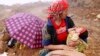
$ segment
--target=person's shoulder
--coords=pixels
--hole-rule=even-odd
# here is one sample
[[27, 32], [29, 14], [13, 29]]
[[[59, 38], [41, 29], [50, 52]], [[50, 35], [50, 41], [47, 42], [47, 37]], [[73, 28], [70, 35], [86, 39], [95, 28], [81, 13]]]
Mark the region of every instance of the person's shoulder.
[[68, 21], [72, 21], [71, 17], [70, 16], [66, 16], [65, 21], [70, 22]]
[[72, 17], [67, 16], [66, 18], [66, 22], [68, 26], [68, 28], [71, 28], [75, 26], [75, 25], [72, 19], [70, 18]]
[[71, 19], [71, 17], [70, 16], [66, 16], [65, 20], [66, 19]]
[[52, 23], [50, 19], [48, 19], [47, 22], [47, 26], [52, 26]]

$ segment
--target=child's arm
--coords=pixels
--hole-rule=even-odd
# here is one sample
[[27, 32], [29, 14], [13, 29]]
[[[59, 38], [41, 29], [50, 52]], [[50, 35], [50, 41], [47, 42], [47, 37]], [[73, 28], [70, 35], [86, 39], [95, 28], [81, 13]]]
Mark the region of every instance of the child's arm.
[[69, 32], [73, 30], [75, 30], [74, 26], [73, 28], [69, 28], [68, 31]]
[[44, 48], [52, 50], [62, 50], [67, 46], [65, 45], [47, 45], [49, 46], [44, 46]]
[[85, 54], [78, 52], [74, 50], [70, 51], [66, 50], [57, 50], [49, 52], [46, 56], [87, 56]]
[[75, 48], [65, 45], [47, 45], [49, 46], [44, 46], [44, 48], [52, 50], [66, 50], [64, 49], [69, 50], [73, 49]]

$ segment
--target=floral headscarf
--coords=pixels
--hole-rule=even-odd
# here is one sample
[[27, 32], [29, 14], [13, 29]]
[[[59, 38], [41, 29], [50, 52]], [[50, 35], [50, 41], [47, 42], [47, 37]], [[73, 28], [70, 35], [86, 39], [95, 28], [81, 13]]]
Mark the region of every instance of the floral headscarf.
[[67, 9], [69, 5], [68, 4], [67, 0], [54, 0], [48, 9], [48, 15], [49, 13], [48, 17], [51, 17], [53, 15], [57, 15], [63, 12], [63, 10]]

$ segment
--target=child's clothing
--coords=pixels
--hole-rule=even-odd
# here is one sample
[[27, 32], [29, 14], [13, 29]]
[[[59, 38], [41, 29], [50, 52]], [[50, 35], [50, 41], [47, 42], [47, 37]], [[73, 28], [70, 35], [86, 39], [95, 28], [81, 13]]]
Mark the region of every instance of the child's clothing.
[[76, 30], [74, 30], [70, 31], [66, 41], [67, 45], [72, 45], [70, 44], [73, 40], [75, 43], [78, 43], [74, 46], [75, 50], [76, 50], [80, 52], [84, 52], [85, 48], [86, 50], [87, 45], [88, 44], [79, 37], [79, 34], [80, 33], [85, 29], [80, 30], [80, 31], [78, 34], [77, 30], [79, 28], [76, 28]]

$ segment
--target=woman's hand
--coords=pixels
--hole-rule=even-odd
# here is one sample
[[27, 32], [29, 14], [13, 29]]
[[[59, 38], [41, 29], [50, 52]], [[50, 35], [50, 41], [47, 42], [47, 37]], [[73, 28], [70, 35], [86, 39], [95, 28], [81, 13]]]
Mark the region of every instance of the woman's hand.
[[87, 30], [86, 29], [85, 27], [74, 27], [69, 29], [68, 28], [68, 32], [76, 31], [75, 32], [79, 34], [77, 35], [79, 35]]
[[75, 27], [68, 29], [68, 32], [75, 30]]

